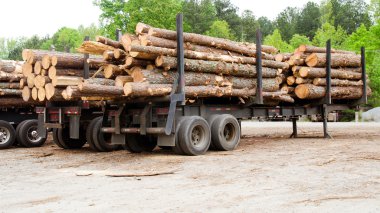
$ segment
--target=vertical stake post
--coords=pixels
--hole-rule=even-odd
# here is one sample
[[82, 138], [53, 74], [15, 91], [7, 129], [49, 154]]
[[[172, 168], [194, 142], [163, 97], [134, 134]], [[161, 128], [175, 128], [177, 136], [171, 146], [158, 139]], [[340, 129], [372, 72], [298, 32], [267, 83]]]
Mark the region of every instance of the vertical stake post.
[[329, 39], [326, 43], [326, 90], [325, 99], [324, 103], [326, 104], [330, 104], [332, 103], [331, 96], [331, 40]]
[[261, 36], [262, 38], [261, 31], [259, 30], [257, 30], [256, 35], [256, 65], [257, 79], [257, 83], [255, 100], [255, 104], [263, 104], [263, 99], [262, 80], [262, 55]]
[[363, 91], [361, 100], [361, 104], [366, 104], [368, 103], [367, 92], [367, 85], [366, 68], [365, 47], [361, 47], [361, 65], [362, 73]]
[[[89, 65], [87, 60], [89, 59], [89, 54], [85, 53], [87, 54], [84, 54], [84, 79], [88, 79], [89, 77]], [[90, 40], [89, 36], [85, 36], [84, 41], [88, 41]]]

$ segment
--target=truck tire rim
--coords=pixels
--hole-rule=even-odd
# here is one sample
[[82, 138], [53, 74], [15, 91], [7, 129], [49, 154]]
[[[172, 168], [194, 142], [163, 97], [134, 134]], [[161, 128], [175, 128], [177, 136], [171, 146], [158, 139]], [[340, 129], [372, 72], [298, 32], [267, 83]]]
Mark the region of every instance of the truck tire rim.
[[232, 142], [234, 140], [236, 132], [235, 133], [235, 128], [233, 124], [231, 123], [227, 123], [224, 127], [223, 131], [223, 135], [224, 139], [228, 142]]
[[194, 146], [198, 146], [203, 143], [204, 143], [205, 139], [205, 133], [204, 129], [200, 126], [196, 126], [192, 129], [191, 136], [191, 142]]
[[41, 140], [41, 138], [38, 134], [37, 131], [37, 127], [35, 126], [33, 126], [29, 128], [27, 132], [27, 138], [31, 141], [29, 142], [35, 143]]
[[10, 139], [10, 132], [7, 128], [1, 127], [0, 128], [0, 144], [6, 144]]

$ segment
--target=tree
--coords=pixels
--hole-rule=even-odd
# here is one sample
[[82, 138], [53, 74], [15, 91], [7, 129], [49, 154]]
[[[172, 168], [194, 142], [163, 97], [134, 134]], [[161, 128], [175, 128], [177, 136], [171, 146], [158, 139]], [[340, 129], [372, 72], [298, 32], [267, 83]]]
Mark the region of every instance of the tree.
[[246, 42], [244, 41], [251, 42], [255, 42], [256, 38], [256, 32], [259, 27], [259, 25], [252, 11], [250, 10], [244, 10], [241, 17], [241, 41]]
[[371, 0], [371, 2], [369, 8], [370, 11], [373, 18], [374, 18], [375, 22], [379, 20], [380, 20], [380, 0]]
[[227, 22], [231, 28], [231, 30], [235, 37], [239, 40], [241, 40], [241, 28], [240, 26], [241, 20], [238, 14], [237, 15], [238, 9], [238, 8], [231, 3], [230, 0], [214, 0], [214, 4], [216, 9], [216, 15], [219, 20], [223, 20]]
[[307, 36], [308, 38], [312, 40], [317, 30], [321, 25], [320, 21], [321, 15], [320, 10], [318, 4], [317, 4], [313, 2], [308, 2], [304, 7], [300, 13], [297, 19], [296, 23], [296, 27], [295, 31], [299, 34]]
[[298, 48], [300, 45], [304, 44], [306, 45], [310, 45], [311, 43], [311, 42], [308, 37], [304, 36], [305, 35], [294, 34], [290, 41], [290, 44], [294, 50], [295, 49]]
[[233, 40], [234, 38], [234, 34], [232, 34], [231, 30], [227, 22], [223, 20], [217, 20], [212, 24], [210, 28], [206, 33], [206, 35], [212, 36], [215, 37], [228, 39]]
[[210, 27], [216, 19], [216, 10], [212, 2], [212, 0], [187, 0], [183, 2], [183, 4], [182, 9], [184, 17], [184, 22], [190, 26], [192, 32], [202, 34], [206, 32]]
[[280, 31], [277, 29], [275, 29], [272, 35], [268, 35], [264, 40], [264, 44], [267, 45], [273, 46], [280, 50], [280, 52], [291, 52], [294, 50], [287, 42], [283, 41]]
[[274, 29], [274, 24], [266, 17], [260, 17], [257, 21], [263, 37], [265, 37], [273, 33]]
[[57, 31], [53, 36], [52, 39], [52, 43], [57, 51], [71, 52], [75, 50], [75, 48], [79, 47], [83, 40], [83, 38], [78, 31], [78, 30], [70, 28], [64, 27], [63, 27]]
[[36, 35], [33, 36], [29, 38], [27, 38], [23, 37], [14, 39], [8, 39], [7, 42], [8, 59], [13, 60], [22, 60], [22, 58], [21, 54], [23, 49], [40, 49], [41, 45], [48, 39], [47, 37], [43, 38], [41, 38]]
[[316, 34], [312, 42], [314, 44], [313, 45], [322, 47], [326, 46], [326, 44], [327, 40], [331, 39], [331, 45], [335, 48], [340, 48], [347, 37], [347, 33], [343, 30], [343, 28], [339, 26], [336, 28], [330, 24], [328, 23], [324, 23], [321, 28], [317, 30]]
[[85, 36], [89, 36], [90, 38], [90, 40], [95, 40], [95, 38], [97, 35], [101, 35], [101, 32], [99, 28], [94, 24], [89, 25], [91, 26], [86, 27], [82, 25], [79, 26], [77, 30], [81, 37], [84, 38]]
[[285, 10], [278, 15], [275, 21], [276, 28], [279, 30], [284, 40], [288, 42], [291, 38], [294, 33], [295, 35], [296, 29], [296, 25], [299, 14], [299, 12], [297, 8], [293, 7], [287, 7]]

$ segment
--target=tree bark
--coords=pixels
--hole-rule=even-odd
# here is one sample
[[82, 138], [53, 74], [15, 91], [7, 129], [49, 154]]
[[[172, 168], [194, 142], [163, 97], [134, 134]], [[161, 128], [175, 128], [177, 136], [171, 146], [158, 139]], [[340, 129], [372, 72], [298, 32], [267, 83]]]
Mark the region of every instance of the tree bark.
[[[363, 86], [363, 82], [361, 80], [357, 81], [344, 80], [336, 79], [331, 79], [331, 85], [334, 86]], [[326, 86], [326, 79], [324, 78], [316, 78], [313, 80], [313, 84], [316, 86]]]
[[131, 76], [117, 76], [115, 79], [115, 83], [114, 85], [119, 87], [123, 87], [125, 83], [129, 82], [133, 82], [133, 77]]
[[[248, 64], [237, 64], [214, 61], [196, 60], [189, 59], [185, 59], [185, 70], [195, 72], [199, 72], [220, 74], [236, 76], [245, 77], [256, 77], [257, 75], [255, 66]], [[177, 58], [161, 56], [156, 59], [156, 67], [163, 67], [166, 71], [177, 67]], [[277, 70], [269, 68], [264, 67], [262, 68], [263, 78], [274, 78], [277, 74]]]
[[[257, 79], [249, 78], [236, 77], [215, 75], [216, 74], [193, 72], [185, 72], [185, 86], [209, 86], [207, 85], [215, 86], [232, 86], [233, 88], [240, 89], [245, 88], [252, 89], [256, 88], [257, 84]], [[154, 70], [152, 71], [148, 70], [138, 70], [132, 73], [133, 82], [140, 83], [144, 82], [152, 84], [172, 84], [178, 77], [178, 73], [175, 71], [163, 72], [160, 70]], [[275, 91], [279, 90], [279, 84], [275, 78], [263, 78], [263, 91]]]
[[95, 84], [107, 86], [114, 86], [115, 84], [115, 80], [110, 79], [98, 78], [88, 78], [90, 79], [85, 79], [84, 82], [86, 84]]
[[18, 81], [22, 78], [24, 77], [23, 74], [12, 73], [8, 73], [6, 72], [0, 71], [0, 81], [6, 81], [11, 82]]
[[[332, 54], [331, 57], [331, 67], [359, 67], [361, 64], [361, 57], [360, 55], [350, 54]], [[310, 67], [325, 67], [326, 65], [326, 54], [324, 53], [314, 53], [312, 54], [306, 58], [306, 64]]]
[[313, 80], [312, 79], [308, 79], [297, 77], [295, 83], [298, 84], [308, 84], [313, 83]]
[[125, 73], [124, 70], [120, 69], [119, 66], [110, 64], [108, 65], [104, 68], [104, 77], [108, 79], [110, 78], [114, 78], [119, 75], [121, 75]]
[[22, 94], [22, 90], [18, 89], [0, 89], [0, 96], [20, 96], [20, 98]]
[[[248, 57], [240, 57], [225, 55], [217, 55], [208, 53], [191, 51], [186, 49], [184, 52], [185, 58], [192, 59], [204, 60], [213, 61], [222, 61], [231, 63], [254, 64], [256, 64], [256, 59]], [[177, 56], [177, 51], [174, 49], [163, 48], [159, 47], [147, 46], [135, 45], [131, 45], [130, 49], [132, 58], [134, 53], [144, 53], [152, 55], [163, 55], [175, 57]], [[277, 68], [282, 69], [288, 69], [290, 66], [286, 63], [274, 61], [266, 60], [262, 60], [262, 65], [265, 67]]]
[[[49, 68], [48, 75], [51, 80], [57, 76], [72, 76], [83, 77], [84, 75], [84, 70], [82, 69], [73, 69], [57, 68], [53, 66]], [[94, 70], [89, 70], [89, 75], [91, 76], [93, 75], [98, 71]]]
[[22, 73], [22, 67], [24, 63], [24, 62], [19, 61], [7, 60], [1, 60], [0, 58], [0, 71], [6, 72], [9, 73]]
[[5, 82], [7, 83], [1, 82], [0, 83], [0, 89], [19, 89], [24, 87], [20, 87], [20, 83], [11, 83]]
[[43, 88], [38, 88], [38, 95], [37, 93], [38, 101], [40, 101], [41, 102], [45, 100], [46, 96], [46, 93], [44, 88], [42, 87]]
[[121, 96], [124, 94], [123, 87], [113, 86], [108, 86], [95, 84], [91, 84], [81, 83], [78, 87], [79, 91], [83, 92], [81, 93], [92, 94], [100, 94], [100, 95], [105, 97], [114, 96]]
[[102, 55], [105, 51], [109, 50], [113, 51], [115, 48], [111, 46], [103, 44], [103, 43], [91, 41], [84, 41], [80, 47], [78, 49], [77, 47], [77, 52], [82, 53], [84, 53], [96, 55]]
[[[295, 93], [299, 99], [316, 99], [325, 97], [326, 91], [325, 87], [317, 86], [316, 86], [312, 84], [301, 84], [303, 85], [298, 85], [295, 90]], [[331, 87], [331, 96], [333, 99], [337, 99], [341, 100], [346, 99], [357, 99], [361, 98], [363, 94], [362, 92], [362, 88], [360, 87]]]
[[[82, 69], [84, 66], [84, 56], [81, 54], [61, 53], [56, 53], [50, 54], [51, 58], [51, 65], [56, 67], [59, 68], [67, 68]], [[101, 66], [94, 62], [104, 61], [102, 59], [98, 58], [91, 58], [87, 61], [90, 61], [90, 68], [95, 69], [97, 69]]]
[[56, 76], [56, 77], [52, 79], [52, 82], [53, 86], [57, 87], [70, 86], [76, 86], [82, 83], [83, 79], [82, 77], [70, 76]]
[[[298, 49], [299, 52], [312, 53], [327, 53], [326, 48], [322, 47], [318, 47], [305, 45], [301, 45]], [[341, 50], [331, 49], [331, 53], [349, 54], [355, 54], [355, 52]]]
[[23, 101], [28, 102], [30, 100], [31, 96], [31, 90], [28, 86], [24, 86], [22, 90], [22, 97]]
[[12, 97], [6, 98], [2, 97], [1, 100], [1, 107], [22, 107], [35, 106], [39, 106], [43, 104], [41, 103], [39, 103], [34, 101], [30, 101], [30, 100], [27, 102], [20, 98]]
[[37, 101], [38, 97], [38, 89], [35, 87], [33, 87], [31, 91], [31, 98], [35, 101]]
[[96, 40], [95, 38], [96, 41], [109, 46], [116, 48], [123, 48], [123, 47], [120, 42], [114, 40], [101, 36], [96, 36]]
[[[324, 68], [318, 68], [306, 67], [302, 67], [299, 71], [299, 75], [304, 78], [322, 78], [326, 77], [326, 69]], [[336, 69], [331, 69], [331, 78], [348, 79], [355, 80], [359, 80], [362, 78], [362, 74], [361, 73], [348, 71]]]

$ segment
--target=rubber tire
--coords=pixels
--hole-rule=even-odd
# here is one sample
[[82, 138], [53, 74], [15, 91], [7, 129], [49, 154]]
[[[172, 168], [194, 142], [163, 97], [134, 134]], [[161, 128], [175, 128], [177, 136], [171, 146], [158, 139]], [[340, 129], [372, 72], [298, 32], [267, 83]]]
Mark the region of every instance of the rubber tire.
[[[211, 134], [210, 127], [205, 119], [199, 116], [191, 116], [194, 117], [186, 120], [182, 123], [178, 133], [179, 133], [178, 138], [179, 136], [179, 144], [186, 155], [188, 155], [195, 156], [204, 154], [209, 148], [211, 141]], [[195, 146], [192, 144], [192, 132], [195, 127], [199, 127], [202, 129], [203, 133], [202, 137], [200, 141], [204, 141], [203, 142], [200, 147], [199, 145]]]
[[38, 120], [26, 120], [25, 122], [18, 124], [21, 125], [18, 130], [19, 131], [16, 137], [19, 141], [19, 143], [25, 147], [30, 147], [28, 148], [35, 147], [41, 147], [45, 143], [47, 138], [45, 134], [45, 138], [41, 137], [40, 138], [37, 142], [32, 142], [27, 136], [29, 128], [34, 127], [32, 126], [38, 127]]
[[120, 146], [116, 145], [112, 145], [106, 142], [111, 139], [105, 139], [104, 136], [105, 136], [104, 133], [101, 132], [102, 124], [103, 120], [101, 118], [94, 123], [92, 131], [92, 135], [94, 142], [95, 146], [99, 149], [100, 152], [110, 152], [116, 150]]
[[100, 148], [97, 147], [94, 141], [93, 136], [93, 132], [94, 126], [98, 120], [100, 120], [103, 118], [101, 117], [97, 117], [93, 119], [92, 119], [87, 127], [86, 132], [86, 138], [87, 142], [92, 150], [98, 152], [100, 151]]
[[195, 117], [187, 116], [182, 116], [184, 117], [180, 117], [176, 122], [176, 132], [175, 145], [176, 146], [172, 147], [172, 151], [173, 150], [175, 154], [180, 155], [185, 155], [185, 153], [182, 149], [179, 143], [179, 131], [183, 122], [190, 119], [192, 119]]
[[157, 137], [144, 135], [134, 134], [128, 134], [126, 140], [126, 147], [130, 148], [126, 150], [128, 150], [133, 153], [150, 152], [152, 152], [157, 145]]
[[16, 133], [14, 128], [10, 123], [6, 121], [0, 120], [0, 127], [2, 127], [8, 130], [9, 132], [9, 138], [7, 142], [3, 144], [0, 144], [0, 149], [6, 149], [10, 147], [14, 144], [16, 137]]
[[[211, 129], [214, 122], [220, 115], [211, 115], [211, 116], [207, 118], [207, 121], [210, 127]], [[211, 138], [211, 142], [210, 145], [209, 150], [217, 150], [217, 149], [212, 140]]]
[[58, 129], [56, 128], [52, 130], [53, 141], [58, 147], [63, 149], [67, 149], [67, 147], [66, 147], [62, 144], [61, 143], [58, 138]]
[[62, 145], [66, 149], [79, 149], [83, 147], [86, 143], [85, 135], [84, 131], [81, 131], [80, 129], [80, 138], [78, 139], [74, 139], [70, 138], [70, 131], [68, 125], [67, 127], [61, 128], [59, 128], [57, 132], [58, 140]]
[[[240, 126], [238, 120], [233, 116], [229, 114], [225, 114], [218, 116], [218, 118], [214, 121], [211, 127], [212, 142], [218, 151], [231, 151], [235, 149], [238, 145], [240, 141], [240, 133], [241, 135]], [[233, 138], [229, 141], [228, 142], [224, 136], [224, 129], [227, 124], [231, 124], [234, 129], [234, 133]]]
[[22, 144], [20, 142], [19, 130], [20, 128], [27, 120], [23, 120], [25, 121], [20, 122], [17, 126], [15, 130], [16, 134], [16, 139], [13, 145], [16, 146], [22, 146]]

